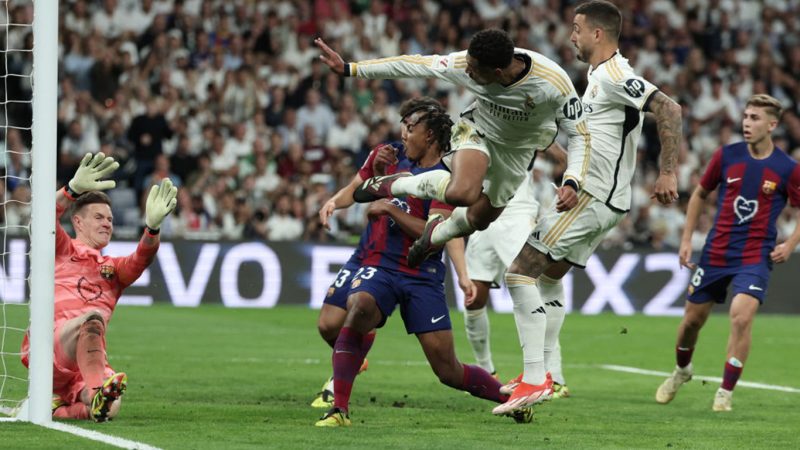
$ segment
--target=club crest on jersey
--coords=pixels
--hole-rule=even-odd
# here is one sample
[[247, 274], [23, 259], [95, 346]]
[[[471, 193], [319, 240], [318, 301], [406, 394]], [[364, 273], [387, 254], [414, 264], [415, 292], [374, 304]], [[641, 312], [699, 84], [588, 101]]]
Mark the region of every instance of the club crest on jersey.
[[593, 99], [597, 96], [599, 88], [596, 84], [592, 89], [590, 93], [590, 97]]
[[359, 278], [354, 279], [351, 284], [351, 289], [354, 289], [360, 286], [361, 282], [361, 279]]
[[331, 297], [335, 292], [335, 288], [333, 287], [329, 287], [326, 297]]
[[526, 95], [526, 98], [524, 107], [527, 109], [531, 109], [535, 108], [535, 103], [533, 97], [529, 96], [531, 95]]
[[776, 189], [777, 185], [777, 183], [773, 181], [765, 180], [762, 186], [762, 191], [763, 193], [768, 195], [773, 193]]
[[733, 208], [736, 215], [739, 219], [739, 224], [745, 223], [753, 218], [756, 214], [758, 210], [758, 200], [748, 200], [740, 195], [735, 198], [733, 204]]
[[115, 275], [115, 267], [111, 265], [102, 265], [100, 268], [100, 274], [104, 279], [109, 280], [113, 279]]
[[[407, 202], [397, 198], [391, 198], [391, 204], [400, 209], [407, 214], [411, 214], [411, 209]], [[396, 222], [390, 216], [389, 221], [390, 226], [394, 226]]]

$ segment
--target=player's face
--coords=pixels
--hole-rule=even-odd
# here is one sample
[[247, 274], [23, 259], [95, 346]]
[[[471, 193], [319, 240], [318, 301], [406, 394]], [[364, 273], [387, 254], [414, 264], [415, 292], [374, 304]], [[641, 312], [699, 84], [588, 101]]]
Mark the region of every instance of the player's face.
[[494, 70], [482, 67], [481, 67], [476, 59], [468, 54], [466, 57], [467, 66], [465, 70], [468, 76], [476, 83], [480, 85], [487, 85], [494, 82]]
[[594, 48], [595, 36], [594, 29], [588, 24], [587, 24], [585, 15], [581, 14], [577, 14], [574, 18], [573, 23], [573, 27], [570, 39], [576, 49], [576, 53], [577, 57], [580, 61], [587, 62], [590, 60]]
[[75, 223], [76, 233], [81, 240], [88, 243], [98, 249], [106, 246], [110, 241], [113, 230], [113, 217], [109, 205], [101, 203], [86, 205], [77, 216]]
[[763, 140], [768, 137], [777, 125], [777, 120], [766, 112], [765, 108], [753, 106], [749, 106], [745, 109], [742, 124], [744, 140], [749, 144], [755, 144]]
[[401, 138], [405, 148], [406, 157], [412, 161], [419, 161], [426, 153], [430, 145], [429, 138], [430, 132], [425, 123], [420, 123], [425, 113], [421, 111], [408, 115], [402, 122], [401, 129]]

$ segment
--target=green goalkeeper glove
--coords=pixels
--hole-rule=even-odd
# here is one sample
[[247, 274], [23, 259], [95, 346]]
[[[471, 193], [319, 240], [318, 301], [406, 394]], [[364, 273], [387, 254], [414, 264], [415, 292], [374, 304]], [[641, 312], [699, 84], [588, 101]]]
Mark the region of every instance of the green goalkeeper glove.
[[178, 188], [174, 186], [169, 178], [164, 178], [160, 185], [156, 185], [151, 188], [146, 201], [145, 222], [146, 226], [153, 230], [158, 230], [164, 218], [168, 215], [175, 209], [177, 202], [177, 196]]
[[70, 190], [79, 195], [89, 191], [100, 191], [115, 188], [115, 181], [111, 180], [100, 180], [110, 175], [119, 167], [119, 163], [114, 160], [113, 157], [107, 157], [101, 152], [94, 155], [87, 153], [83, 158], [74, 176], [68, 183]]

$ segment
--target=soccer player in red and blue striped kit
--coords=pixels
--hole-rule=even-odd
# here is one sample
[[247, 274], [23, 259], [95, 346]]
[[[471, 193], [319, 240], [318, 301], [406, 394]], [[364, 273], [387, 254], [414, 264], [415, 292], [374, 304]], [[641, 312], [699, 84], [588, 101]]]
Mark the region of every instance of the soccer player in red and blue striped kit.
[[[715, 396], [712, 410], [717, 411], [731, 411], [732, 394], [750, 350], [752, 321], [760, 304], [765, 300], [772, 263], [786, 262], [800, 240], [800, 221], [786, 241], [776, 246], [777, 231], [776, 222], [787, 201], [795, 208], [800, 207], [800, 165], [772, 143], [771, 134], [778, 124], [781, 113], [780, 102], [769, 95], [759, 94], [751, 97], [746, 104], [742, 125], [745, 141], [725, 146], [716, 151], [689, 202], [685, 227], [679, 252], [680, 264], [693, 270], [684, 316], [679, 327], [676, 352], [677, 367], [658, 389], [655, 399], [660, 403], [668, 403], [673, 399], [679, 387], [692, 378], [691, 359], [700, 331], [715, 303], [724, 303], [730, 285], [733, 293], [730, 310], [731, 328], [722, 383]], [[718, 187], [717, 214], [698, 263], [691, 263], [691, 237], [705, 200], [710, 193]]]
[[[409, 245], [421, 234], [428, 216], [434, 214], [448, 215], [454, 208], [436, 200], [424, 200], [409, 196], [401, 198], [394, 197], [373, 202], [368, 209], [369, 224], [360, 247], [361, 266], [352, 278], [346, 306], [347, 314], [334, 346], [332, 361], [334, 376], [334, 405], [315, 425], [325, 427], [350, 426], [349, 402], [354, 380], [372, 343], [371, 331], [382, 326], [398, 305], [408, 334], [416, 335], [434, 372], [442, 383], [468, 392], [475, 396], [497, 402], [504, 402], [508, 397], [499, 392], [502, 384], [480, 367], [461, 364], [456, 357], [444, 287], [445, 269], [441, 250], [414, 269], [409, 266], [407, 258]], [[451, 122], [447, 113], [441, 106], [428, 103], [411, 109], [402, 120], [403, 151], [398, 151], [394, 163], [385, 169], [387, 174], [406, 172], [411, 175], [433, 170], [446, 170], [440, 158], [449, 148]], [[468, 283], [466, 295], [473, 296], [474, 286], [470, 283], [465, 269], [463, 240], [457, 239], [447, 245], [451, 258], [464, 269], [459, 281]], [[379, 149], [371, 154], [358, 174], [363, 180], [373, 177], [373, 161], [378, 155]], [[524, 411], [513, 417], [519, 421], [530, 421], [532, 411]]]

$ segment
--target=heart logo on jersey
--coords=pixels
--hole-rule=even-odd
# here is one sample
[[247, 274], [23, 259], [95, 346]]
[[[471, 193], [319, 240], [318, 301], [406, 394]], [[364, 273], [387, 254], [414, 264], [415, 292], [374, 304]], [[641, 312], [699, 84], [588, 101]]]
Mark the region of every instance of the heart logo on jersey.
[[78, 281], [77, 285], [77, 289], [79, 294], [83, 299], [87, 303], [98, 299], [103, 293], [103, 289], [100, 285], [93, 283], [85, 278], [86, 277], [81, 277]]
[[739, 225], [750, 220], [755, 216], [758, 210], [758, 204], [757, 200], [748, 200], [740, 195], [735, 198], [733, 206], [735, 214], [739, 219]]

